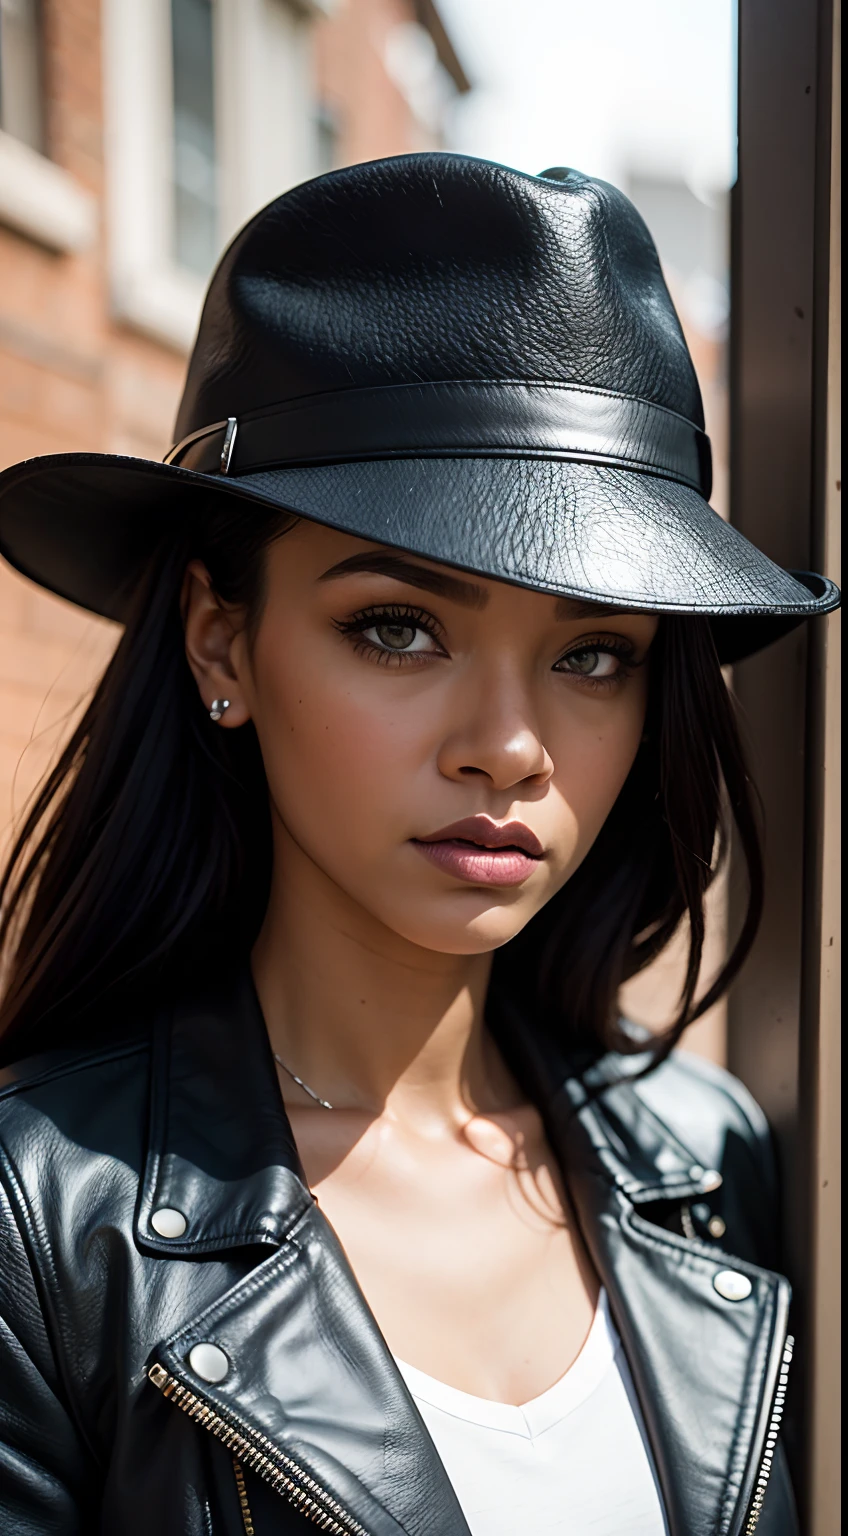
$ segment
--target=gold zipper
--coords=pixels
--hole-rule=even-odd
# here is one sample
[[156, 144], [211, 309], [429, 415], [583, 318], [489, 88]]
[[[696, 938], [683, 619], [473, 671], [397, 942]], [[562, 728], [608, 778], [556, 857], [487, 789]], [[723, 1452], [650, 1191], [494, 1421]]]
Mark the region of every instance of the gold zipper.
[[243, 1469], [237, 1457], [233, 1455], [232, 1460], [239, 1502], [244, 1528], [245, 1536], [255, 1536], [252, 1515], [247, 1497], [244, 1475]]
[[[173, 1403], [216, 1437], [230, 1450], [240, 1469], [247, 1468], [256, 1473], [318, 1528], [332, 1536], [369, 1536], [363, 1526], [351, 1515], [299, 1465], [264, 1435], [257, 1435], [229, 1411], [223, 1412], [187, 1387], [158, 1363], [148, 1369], [148, 1379]], [[241, 1506], [247, 1536], [251, 1536], [252, 1520], [245, 1495]]]
[[772, 1468], [777, 1440], [785, 1405], [788, 1376], [794, 1348], [794, 1337], [787, 1336], [784, 1347], [775, 1395], [772, 1406], [764, 1451], [745, 1528], [745, 1536], [752, 1536], [758, 1525]]

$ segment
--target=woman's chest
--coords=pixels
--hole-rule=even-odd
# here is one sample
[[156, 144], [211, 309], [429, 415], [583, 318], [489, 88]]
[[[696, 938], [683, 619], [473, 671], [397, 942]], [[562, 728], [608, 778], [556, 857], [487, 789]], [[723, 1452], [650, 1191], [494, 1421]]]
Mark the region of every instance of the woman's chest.
[[464, 1142], [417, 1166], [413, 1157], [363, 1154], [334, 1169], [313, 1186], [323, 1214], [336, 1232], [361, 1289], [392, 1352], [427, 1373], [475, 1396], [518, 1404], [540, 1394], [569, 1368], [588, 1334], [597, 1295], [597, 1282], [542, 1144], [519, 1165], [489, 1156], [491, 1137], [483, 1148]]

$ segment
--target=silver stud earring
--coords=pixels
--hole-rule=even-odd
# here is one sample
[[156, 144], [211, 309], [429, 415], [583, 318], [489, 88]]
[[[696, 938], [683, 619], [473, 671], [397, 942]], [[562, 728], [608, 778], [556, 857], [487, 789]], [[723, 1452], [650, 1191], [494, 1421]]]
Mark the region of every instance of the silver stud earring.
[[230, 701], [226, 699], [214, 699], [209, 712], [210, 719], [214, 722], [220, 721], [224, 713], [230, 706]]

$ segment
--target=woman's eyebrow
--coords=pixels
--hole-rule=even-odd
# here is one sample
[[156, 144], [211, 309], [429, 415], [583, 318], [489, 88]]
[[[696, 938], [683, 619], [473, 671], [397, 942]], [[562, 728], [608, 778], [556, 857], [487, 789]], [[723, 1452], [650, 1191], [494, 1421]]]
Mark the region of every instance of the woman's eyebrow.
[[[447, 598], [465, 607], [481, 610], [488, 605], [489, 593], [478, 584], [461, 578], [442, 569], [435, 569], [393, 552], [365, 551], [349, 557], [331, 567], [318, 578], [322, 582], [353, 574], [369, 574], [389, 576], [413, 586]], [[633, 612], [625, 606], [561, 597], [556, 602], [555, 616], [558, 621], [577, 621], [585, 619], [619, 616]]]
[[636, 611], [623, 606], [562, 597], [557, 600], [554, 617], [559, 621], [575, 621], [585, 619], [610, 617], [636, 613]]
[[399, 555], [374, 551], [367, 551], [349, 557], [328, 569], [319, 579], [323, 582], [354, 573], [364, 573], [389, 576], [416, 587], [447, 598], [467, 608], [482, 609], [488, 604], [489, 594], [479, 585], [450, 574], [440, 569], [433, 569]]

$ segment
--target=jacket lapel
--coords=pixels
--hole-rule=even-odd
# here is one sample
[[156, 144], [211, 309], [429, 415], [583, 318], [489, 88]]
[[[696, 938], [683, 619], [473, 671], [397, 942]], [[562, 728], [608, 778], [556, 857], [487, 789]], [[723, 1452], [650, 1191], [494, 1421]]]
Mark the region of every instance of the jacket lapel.
[[563, 1116], [559, 1155], [572, 1173], [569, 1188], [596, 1267], [604, 1279], [641, 1404], [659, 1476], [672, 1536], [698, 1536], [739, 1531], [753, 1496], [755, 1475], [765, 1444], [768, 1421], [787, 1324], [790, 1287], [782, 1277], [734, 1259], [731, 1266], [751, 1280], [752, 1292], [743, 1303], [725, 1301], [714, 1288], [713, 1277], [728, 1264], [705, 1246], [669, 1232], [646, 1219], [614, 1180], [610, 1181], [588, 1155], [586, 1122], [598, 1117], [585, 1107], [579, 1114]]
[[[372, 1536], [470, 1535], [452, 1488], [416, 1408], [333, 1233], [305, 1185], [284, 1110], [263, 1021], [251, 983], [245, 979], [231, 997], [190, 1006], [159, 1022], [153, 1063], [150, 1142], [136, 1222], [138, 1245], [160, 1257], [199, 1258], [258, 1246], [268, 1253], [221, 1297], [156, 1347], [150, 1356], [224, 1418], [244, 1425], [252, 1442], [266, 1442], [290, 1460]], [[195, 1344], [211, 1342], [223, 1349], [230, 1364], [225, 1380], [212, 1385], [193, 1371], [188, 1359]], [[188, 1224], [182, 1238], [159, 1237], [151, 1219], [164, 1207], [181, 1212]]]
[[[526, 1029], [499, 1033], [506, 1053], [545, 1118], [549, 1139], [562, 1169], [586, 1244], [607, 1292], [640, 1402], [662, 1492], [671, 1536], [734, 1536], [743, 1530], [765, 1445], [787, 1328], [790, 1287], [783, 1277], [673, 1233], [646, 1218], [653, 1204], [696, 1199], [717, 1178], [661, 1123], [626, 1079], [605, 1087], [598, 1068], [570, 1076], [567, 1063], [532, 1039]], [[751, 1280], [751, 1295], [743, 1302], [725, 1301], [712, 1284], [717, 1272], [730, 1266]]]
[[[157, 1019], [153, 1045], [149, 1143], [136, 1220], [136, 1236], [141, 1248], [171, 1258], [220, 1253], [256, 1244], [275, 1247], [312, 1200], [300, 1177], [299, 1161], [279, 1091], [266, 1032], [251, 981], [244, 976], [231, 993], [221, 998], [197, 1000]], [[153, 1223], [154, 1214], [164, 1208], [182, 1213], [187, 1227], [182, 1237], [162, 1238]]]
[[[447, 1476], [329, 1226], [314, 1205], [299, 1220], [280, 1248], [212, 1307], [164, 1343], [157, 1356], [165, 1368], [230, 1419], [248, 1425], [252, 1438], [266, 1437], [372, 1536], [421, 1536], [437, 1530], [441, 1536], [469, 1536]], [[231, 1367], [223, 1382], [211, 1386], [193, 1373], [188, 1359], [195, 1343], [214, 1342], [227, 1356]]]

